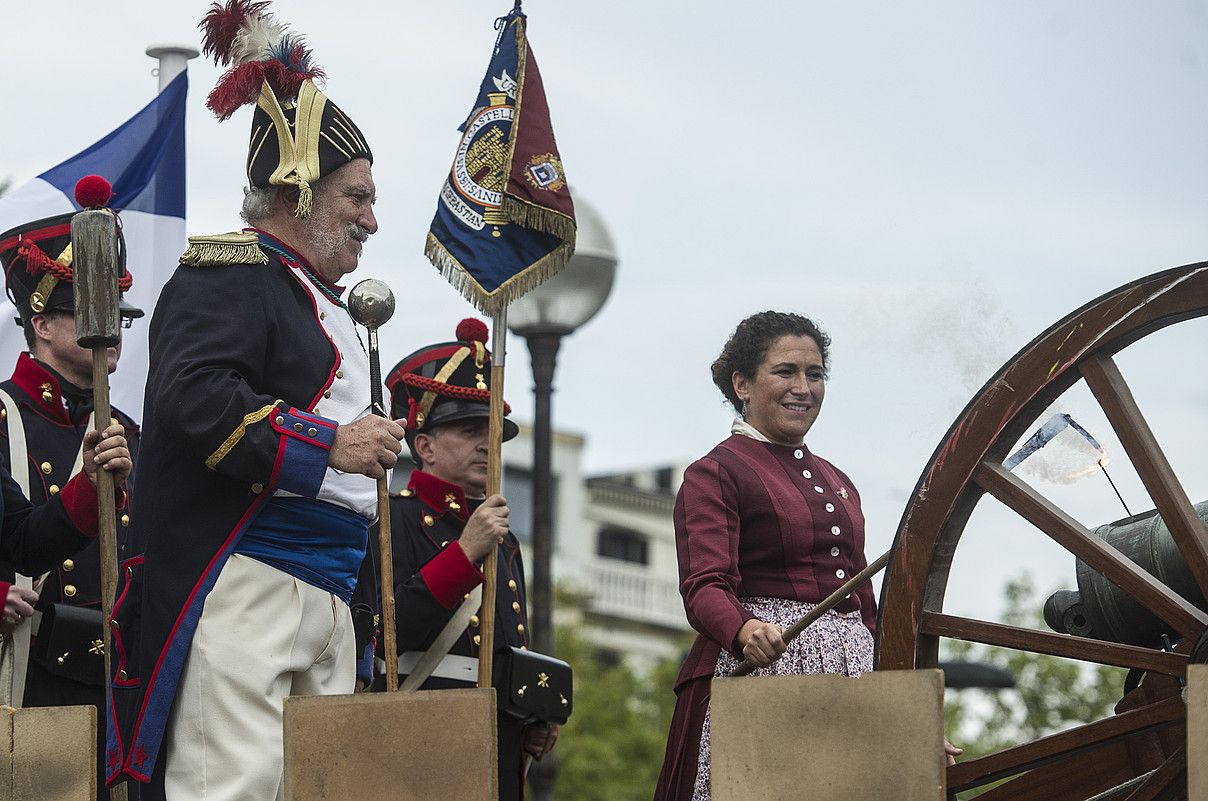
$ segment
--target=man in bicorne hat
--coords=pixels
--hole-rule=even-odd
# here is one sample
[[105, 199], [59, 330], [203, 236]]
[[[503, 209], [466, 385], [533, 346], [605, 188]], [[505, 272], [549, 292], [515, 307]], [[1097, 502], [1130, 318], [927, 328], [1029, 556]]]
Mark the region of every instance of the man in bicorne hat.
[[210, 96], [210, 106], [227, 115], [241, 102], [254, 102], [244, 214], [250, 227], [232, 234], [194, 238], [162, 292], [150, 325], [150, 361], [134, 523], [145, 532], [145, 564], [135, 568], [132, 591], [116, 610], [114, 632], [122, 668], [112, 687], [120, 738], [110, 738], [110, 782], [124, 774], [148, 783], [142, 798], [271, 801], [282, 793], [282, 709], [285, 696], [352, 693], [358, 658], [349, 606], [365, 556], [369, 524], [376, 516], [376, 481], [395, 463], [404, 433], [399, 423], [371, 414], [369, 360], [344, 301], [341, 280], [357, 267], [363, 241], [377, 229], [371, 152], [356, 124], [312, 83], [308, 54], [260, 4], [237, 1], [213, 7], [203, 22], [206, 50], [233, 67]]
[[[476, 319], [466, 319], [457, 327], [456, 340], [424, 347], [397, 363], [385, 380], [391, 395], [393, 417], [407, 420], [407, 440], [414, 465], [407, 487], [390, 499], [399, 656], [400, 681], [406, 677], [472, 591], [485, 581], [480, 564], [492, 550], [498, 548], [494, 651], [498, 662], [509, 648], [528, 648], [525, 580], [519, 541], [509, 529], [507, 504], [503, 496], [484, 497], [487, 481], [490, 361], [486, 326]], [[514, 801], [522, 797], [524, 755], [540, 758], [553, 746], [558, 727], [542, 723], [525, 725], [506, 713], [501, 702], [497, 722], [500, 801]], [[481, 623], [478, 610], [421, 689], [443, 689], [476, 686]], [[519, 432], [516, 423], [504, 417], [503, 440], [510, 440]], [[376, 557], [376, 538], [370, 540]]]
[[[71, 212], [26, 223], [0, 235], [0, 254], [7, 292], [17, 310], [29, 350], [19, 356], [11, 378], [0, 383], [0, 463], [14, 475], [32, 504], [45, 505], [81, 470], [84, 434], [93, 426], [92, 351], [76, 344]], [[99, 546], [94, 542], [77, 554], [64, 554], [52, 570], [34, 580], [35, 589], [17, 584], [11, 565], [0, 565], [0, 593], [6, 593], [8, 607], [25, 612], [30, 620], [7, 641], [5, 659], [25, 658], [25, 664], [14, 666], [12, 694], [15, 707], [90, 705], [98, 708], [98, 772], [102, 781], [101, 800], [109, 796], [103, 788], [105, 740], [104, 716], [106, 680], [103, 649], [94, 643], [103, 640]], [[118, 509], [118, 560], [131, 559], [140, 550], [128, 539], [129, 509]], [[80, 180], [78, 197], [89, 191], [100, 191], [87, 202], [94, 207], [105, 204], [110, 194], [108, 183], [95, 175]], [[124, 429], [131, 455], [136, 456], [140, 430], [134, 420], [114, 407], [111, 415]], [[119, 286], [125, 290], [133, 282], [124, 265], [125, 250], [119, 238]], [[122, 299], [119, 312], [125, 326], [144, 313]], [[121, 351], [120, 345], [108, 349], [108, 371], [115, 371]]]

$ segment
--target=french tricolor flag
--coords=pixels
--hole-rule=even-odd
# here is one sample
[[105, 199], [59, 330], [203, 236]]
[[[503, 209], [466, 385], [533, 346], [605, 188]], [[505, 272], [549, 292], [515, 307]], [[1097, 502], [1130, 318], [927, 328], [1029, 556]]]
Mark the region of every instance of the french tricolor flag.
[[[125, 298], [148, 314], [123, 331], [123, 348], [118, 370], [111, 379], [113, 404], [136, 419], [140, 419], [148, 358], [147, 327], [160, 290], [172, 273], [186, 244], [185, 213], [185, 104], [187, 92], [187, 72], [182, 72], [151, 102], [122, 125], [81, 152], [0, 198], [0, 232], [37, 219], [79, 210], [73, 196], [75, 184], [83, 175], [100, 174], [112, 184], [114, 194], [108, 206], [120, 212], [127, 250], [127, 267], [134, 280]], [[9, 370], [25, 347], [22, 329], [12, 322], [18, 313], [6, 296], [0, 299], [0, 371]]]

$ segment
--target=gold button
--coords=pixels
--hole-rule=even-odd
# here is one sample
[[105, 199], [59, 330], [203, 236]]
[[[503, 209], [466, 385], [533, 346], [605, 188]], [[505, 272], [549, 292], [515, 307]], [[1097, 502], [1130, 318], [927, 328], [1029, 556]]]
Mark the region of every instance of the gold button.
[[120, 519], [120, 522], [123, 527], [128, 527], [130, 522], [130, 518], [128, 514], [123, 514]]
[[472, 615], [469, 621], [469, 625], [472, 627], [478, 627], [480, 624], [480, 618], [476, 615]]
[[331, 398], [331, 391], [327, 389], [324, 393], [324, 398], [328, 399]]
[[525, 627], [523, 624], [519, 624], [518, 623], [517, 628], [518, 633], [523, 634], [525, 631]]
[[516, 590], [517, 588], [517, 584], [515, 580], [514, 579], [508, 581], [508, 585], [509, 589]]
[[469, 600], [471, 594], [469, 593], [465, 593], [463, 597], [463, 600]]
[[119, 625], [117, 620], [110, 618], [110, 625], [111, 629], [115, 631], [119, 630]]
[[275, 419], [275, 423], [278, 425], [283, 425], [284, 423], [284, 418], [282, 415], [278, 415]]
[[0, 407], [0, 419], [4, 419], [7, 415], [6, 408]]
[[446, 547], [449, 543], [448, 539], [444, 541], [442, 541], [441, 546], [442, 548]]
[[520, 645], [520, 650], [522, 650], [527, 651], [528, 650], [527, 646], [523, 645], [521, 647]]
[[319, 317], [320, 321], [325, 320], [326, 315], [325, 311], [321, 311]]
[[337, 379], [342, 379], [344, 375], [342, 370], [337, 370], [335, 375]]
[[251, 489], [254, 494], [260, 494], [264, 489], [263, 485], [259, 483], [254, 483], [251, 485]]
[[434, 524], [434, 520], [431, 515], [425, 514], [423, 517], [423, 523], [428, 526], [432, 526]]
[[481, 636], [479, 635], [474, 635], [473, 637], [473, 641], [474, 645], [480, 645], [481, 643]]
[[516, 613], [520, 613], [521, 609], [520, 604], [517, 602], [513, 602], [512, 605], [513, 611]]
[[321, 414], [320, 410], [317, 406], [313, 411], [313, 412], [316, 416]]
[[461, 508], [459, 504], [455, 502], [450, 502], [449, 505], [450, 510], [455, 512], [460, 511]]
[[300, 423], [295, 423], [293, 427], [296, 432], [301, 432], [303, 429], [303, 425], [299, 422]]
[[57, 494], [60, 490], [59, 485], [52, 484], [49, 488], [49, 494], [53, 496]]
[[62, 569], [65, 571], [70, 571], [74, 569], [74, 561], [71, 559], [65, 559], [62, 563]]
[[123, 681], [123, 682], [128, 680], [128, 673], [124, 670], [118, 670], [118, 677], [119, 681]]
[[43, 462], [41, 465], [41, 471], [45, 474], [49, 475], [52, 471], [52, 465], [48, 462]]
[[66, 584], [63, 589], [64, 595], [68, 597], [74, 597], [77, 593], [77, 588], [71, 584]]
[[403, 497], [409, 497], [413, 494], [412, 490], [408, 488], [404, 488], [399, 494]]
[[313, 437], [317, 436], [317, 429], [312, 427], [308, 429], [308, 436]]

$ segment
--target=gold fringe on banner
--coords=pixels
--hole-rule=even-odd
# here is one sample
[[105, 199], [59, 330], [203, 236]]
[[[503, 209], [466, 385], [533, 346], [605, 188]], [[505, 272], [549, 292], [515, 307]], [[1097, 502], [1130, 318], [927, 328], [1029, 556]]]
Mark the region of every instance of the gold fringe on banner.
[[260, 248], [258, 235], [245, 232], [232, 232], [226, 234], [190, 237], [188, 247], [180, 258], [180, 263], [189, 266], [217, 266], [239, 264], [256, 264], [267, 265], [269, 261], [267, 256]]
[[572, 218], [550, 209], [526, 202], [505, 194], [502, 203], [502, 209], [511, 221], [523, 227], [553, 235], [565, 241], [574, 242], [577, 230], [576, 223]]
[[574, 241], [564, 241], [549, 254], [514, 276], [492, 292], [486, 291], [469, 272], [430, 232], [426, 239], [425, 254], [446, 280], [474, 306], [486, 315], [493, 316], [496, 312], [546, 281], [560, 270], [574, 253]]

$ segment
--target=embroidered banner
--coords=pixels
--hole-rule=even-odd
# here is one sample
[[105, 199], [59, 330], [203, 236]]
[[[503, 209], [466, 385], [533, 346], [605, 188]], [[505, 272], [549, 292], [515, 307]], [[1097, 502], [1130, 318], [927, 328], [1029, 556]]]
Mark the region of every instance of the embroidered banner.
[[449, 175], [442, 188], [424, 252], [430, 260], [461, 293], [480, 310], [491, 315], [555, 274], [573, 254], [576, 227], [573, 204], [551, 126], [541, 76], [526, 37], [526, 17], [518, 8], [496, 22], [501, 31], [472, 111], [459, 129], [462, 134]]

